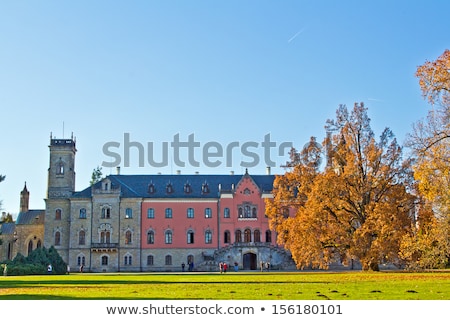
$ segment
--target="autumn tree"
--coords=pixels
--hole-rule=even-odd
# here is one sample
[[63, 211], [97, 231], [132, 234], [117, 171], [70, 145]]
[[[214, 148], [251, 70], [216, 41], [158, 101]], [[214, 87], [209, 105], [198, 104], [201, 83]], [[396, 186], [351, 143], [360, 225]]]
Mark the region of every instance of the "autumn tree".
[[412, 221], [411, 210], [413, 206], [413, 198], [408, 191], [410, 180], [409, 164], [402, 161], [402, 149], [389, 129], [384, 130], [377, 142], [374, 136], [366, 109], [362, 103], [355, 105], [350, 113], [343, 104], [338, 108], [335, 120], [328, 120], [326, 127], [328, 133], [323, 145], [330, 160], [322, 171], [316, 166], [314, 161], [301, 161], [290, 170], [283, 175], [276, 177], [274, 185], [274, 198], [267, 201], [266, 213], [270, 219], [271, 227], [277, 231], [277, 241], [290, 250], [298, 268], [328, 268], [330, 264], [338, 259], [345, 264], [355, 260], [359, 261], [365, 269], [377, 270], [380, 263], [401, 262], [398, 255], [401, 238], [411, 226]]
[[419, 183], [418, 187], [420, 192], [427, 200], [431, 201], [441, 214], [450, 215], [449, 209], [450, 207], [450, 50], [446, 50], [436, 61], [426, 62], [417, 68], [416, 76], [419, 78], [419, 84], [423, 95], [430, 103], [432, 107], [425, 120], [420, 120], [413, 125], [412, 133], [408, 137], [406, 145], [411, 148], [413, 156], [416, 160], [414, 166], [414, 175]]
[[412, 152], [414, 176], [417, 182], [417, 192], [422, 200], [418, 204], [418, 217], [421, 223], [413, 227], [412, 233], [404, 237], [401, 248], [401, 254], [407, 263], [407, 267], [412, 269], [445, 267], [450, 257], [450, 50], [446, 50], [436, 61], [426, 62], [417, 68], [416, 74], [423, 96], [432, 106], [428, 113], [427, 117], [416, 122], [407, 138], [406, 144]]
[[448, 256], [450, 252], [450, 242], [448, 237], [449, 229], [449, 225], [444, 217], [440, 216], [436, 216], [429, 201], [423, 200], [418, 205], [418, 218], [417, 225], [411, 231], [411, 233], [405, 235], [402, 239], [400, 247], [400, 256], [405, 261], [407, 269], [413, 270], [417, 270], [441, 268], [445, 268], [448, 262]]

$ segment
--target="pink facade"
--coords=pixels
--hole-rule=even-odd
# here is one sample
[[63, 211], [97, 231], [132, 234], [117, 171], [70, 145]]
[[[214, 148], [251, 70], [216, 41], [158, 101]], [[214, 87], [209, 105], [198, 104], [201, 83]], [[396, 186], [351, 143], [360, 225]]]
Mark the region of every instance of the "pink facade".
[[267, 242], [275, 244], [275, 238], [269, 229], [268, 219], [265, 215], [265, 198], [270, 197], [269, 193], [264, 194], [254, 182], [251, 176], [247, 174], [229, 191], [219, 191], [217, 197], [204, 199], [194, 198], [161, 198], [155, 199], [151, 198], [143, 199], [141, 211], [142, 216], [141, 245], [142, 249], [152, 249], [175, 248], [186, 249], [193, 248], [218, 249], [236, 242]]
[[[237, 242], [243, 242], [247, 243], [262, 242], [275, 244], [275, 239], [269, 229], [268, 219], [265, 214], [265, 199], [271, 195], [267, 193], [265, 194], [257, 187], [250, 175], [245, 175], [237, 185], [234, 192], [222, 194], [220, 200], [220, 209], [221, 213], [220, 224], [221, 231], [220, 246], [221, 247]], [[229, 210], [229, 218], [226, 211]]]

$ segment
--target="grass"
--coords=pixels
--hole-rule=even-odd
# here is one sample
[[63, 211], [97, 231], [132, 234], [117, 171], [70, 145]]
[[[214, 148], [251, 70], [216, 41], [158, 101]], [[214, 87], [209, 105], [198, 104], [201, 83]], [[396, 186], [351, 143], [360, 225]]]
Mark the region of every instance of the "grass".
[[0, 277], [0, 299], [17, 300], [64, 299], [134, 299], [164, 299], [175, 300], [179, 299], [244, 300], [408, 300], [450, 300], [450, 271], [423, 273], [391, 272], [270, 272], [230, 272], [226, 274], [212, 273], [144, 273], [84, 274]]

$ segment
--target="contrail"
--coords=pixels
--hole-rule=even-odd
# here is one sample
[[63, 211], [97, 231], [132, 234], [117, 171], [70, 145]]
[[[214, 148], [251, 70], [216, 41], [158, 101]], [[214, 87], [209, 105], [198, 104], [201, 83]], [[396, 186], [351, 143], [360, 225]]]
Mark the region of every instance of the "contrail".
[[293, 36], [288, 40], [288, 44], [289, 43], [292, 41], [306, 29], [304, 28], [303, 28], [300, 30]]

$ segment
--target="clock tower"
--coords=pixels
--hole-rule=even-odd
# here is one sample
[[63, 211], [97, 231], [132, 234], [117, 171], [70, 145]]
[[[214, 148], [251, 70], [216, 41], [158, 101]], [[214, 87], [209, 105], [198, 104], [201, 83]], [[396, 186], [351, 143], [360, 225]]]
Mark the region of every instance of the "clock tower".
[[70, 198], [75, 190], [75, 165], [76, 143], [73, 136], [69, 139], [56, 139], [50, 135], [50, 156], [48, 174], [48, 180], [45, 218], [45, 225], [44, 246], [47, 248], [54, 246], [58, 251], [62, 258], [67, 262], [70, 236]]

